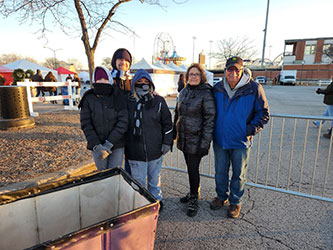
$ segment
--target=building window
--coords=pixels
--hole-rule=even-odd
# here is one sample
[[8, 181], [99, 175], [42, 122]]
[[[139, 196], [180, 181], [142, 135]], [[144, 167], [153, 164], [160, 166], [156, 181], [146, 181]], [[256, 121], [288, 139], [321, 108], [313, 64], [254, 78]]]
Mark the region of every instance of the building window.
[[315, 54], [316, 49], [316, 45], [306, 45], [305, 48], [304, 55], [310, 55]]
[[330, 46], [333, 46], [333, 44], [324, 44], [323, 47], [323, 53], [324, 53], [328, 50]]

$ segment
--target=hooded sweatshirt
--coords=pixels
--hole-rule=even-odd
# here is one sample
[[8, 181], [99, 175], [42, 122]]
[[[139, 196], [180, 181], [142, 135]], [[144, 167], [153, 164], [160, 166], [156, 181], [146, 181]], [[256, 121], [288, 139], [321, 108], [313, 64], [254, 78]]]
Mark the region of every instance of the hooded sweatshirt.
[[251, 80], [251, 72], [246, 67], [244, 73], [240, 81], [232, 91], [225, 79], [215, 85], [213, 90], [216, 102], [217, 111], [214, 135], [214, 142], [224, 149], [233, 149], [248, 148], [252, 146], [252, 142], [253, 136], [263, 129], [263, 126], [269, 121], [269, 109], [267, 100], [262, 86], [259, 84]]

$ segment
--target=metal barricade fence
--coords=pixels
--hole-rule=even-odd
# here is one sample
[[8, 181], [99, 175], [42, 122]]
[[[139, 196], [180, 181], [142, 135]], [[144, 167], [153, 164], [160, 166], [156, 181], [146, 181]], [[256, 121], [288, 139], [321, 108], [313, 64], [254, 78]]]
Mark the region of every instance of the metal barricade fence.
[[[315, 120], [326, 121], [327, 124], [333, 122], [333, 117], [292, 115], [278, 114], [272, 114], [269, 123], [265, 126], [264, 130], [254, 137], [248, 167], [247, 185], [290, 194], [311, 198], [333, 202], [333, 170], [331, 160], [332, 154], [333, 136], [328, 139], [323, 137], [324, 129], [321, 121], [318, 129], [311, 124]], [[174, 144], [173, 151], [164, 156], [163, 164], [165, 169], [183, 172], [187, 172], [185, 161], [182, 153]], [[202, 159], [200, 167], [200, 175], [214, 179], [214, 154], [211, 146], [208, 156]]]

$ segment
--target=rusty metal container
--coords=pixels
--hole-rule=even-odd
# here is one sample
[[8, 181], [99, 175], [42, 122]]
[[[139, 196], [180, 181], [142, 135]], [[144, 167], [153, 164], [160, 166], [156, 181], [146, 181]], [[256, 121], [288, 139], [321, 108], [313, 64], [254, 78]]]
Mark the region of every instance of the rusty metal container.
[[41, 185], [33, 187], [0, 194], [0, 249], [12, 250], [17, 249], [68, 249], [72, 250], [81, 249], [110, 249], [114, 250], [121, 249], [153, 249], [158, 217], [159, 203], [152, 195], [122, 169], [115, 168], [82, 176]]

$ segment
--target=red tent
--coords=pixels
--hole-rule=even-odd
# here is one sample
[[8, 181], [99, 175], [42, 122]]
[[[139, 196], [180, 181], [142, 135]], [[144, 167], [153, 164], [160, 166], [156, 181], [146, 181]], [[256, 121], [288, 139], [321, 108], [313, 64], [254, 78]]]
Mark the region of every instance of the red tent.
[[74, 74], [76, 73], [69, 70], [66, 70], [68, 69], [61, 67], [59, 67], [55, 70], [59, 73], [57, 74]]
[[6, 80], [5, 85], [11, 85], [9, 84], [13, 82], [12, 73], [14, 70], [8, 68], [4, 66], [0, 65], [0, 73]]

